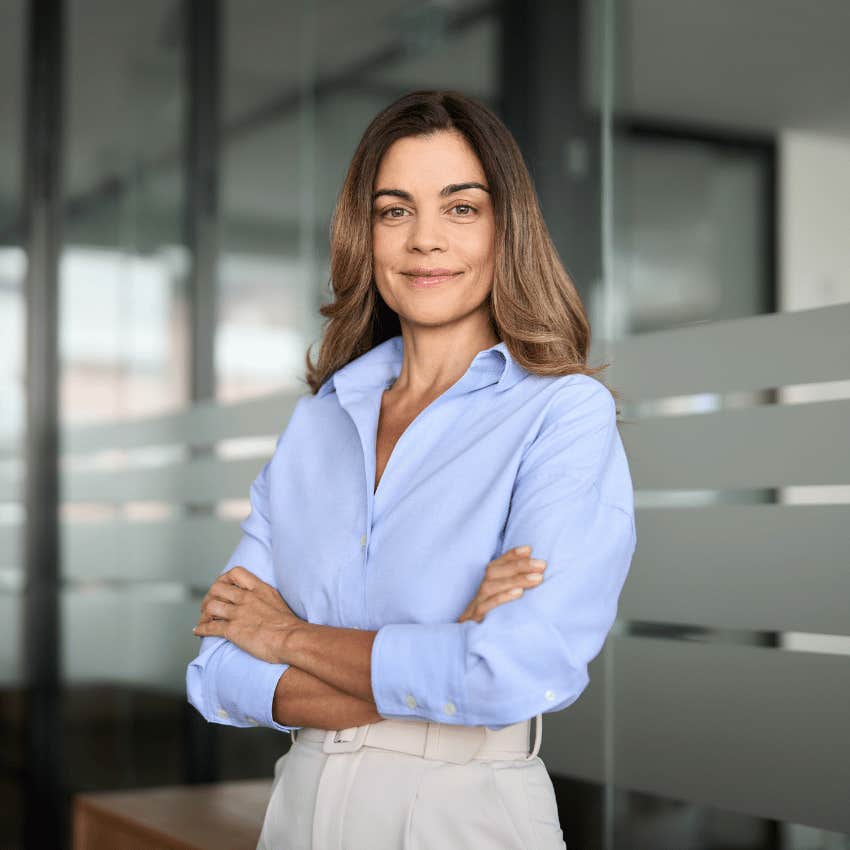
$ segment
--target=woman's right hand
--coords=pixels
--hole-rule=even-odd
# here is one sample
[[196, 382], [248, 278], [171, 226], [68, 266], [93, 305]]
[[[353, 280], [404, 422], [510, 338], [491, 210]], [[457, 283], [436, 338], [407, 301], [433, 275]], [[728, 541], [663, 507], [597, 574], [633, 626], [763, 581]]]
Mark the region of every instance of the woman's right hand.
[[520, 597], [526, 588], [538, 586], [541, 582], [546, 565], [545, 560], [530, 558], [530, 547], [518, 547], [508, 551], [488, 564], [484, 578], [474, 598], [460, 617], [458, 622], [463, 622], [470, 619], [481, 622], [488, 611], [503, 603], [508, 602]]

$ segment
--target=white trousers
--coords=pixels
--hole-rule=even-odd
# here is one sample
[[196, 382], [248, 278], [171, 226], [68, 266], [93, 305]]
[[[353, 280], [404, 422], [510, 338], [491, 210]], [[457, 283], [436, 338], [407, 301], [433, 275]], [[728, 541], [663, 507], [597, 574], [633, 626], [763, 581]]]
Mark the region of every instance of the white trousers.
[[537, 755], [528, 760], [473, 760], [463, 765], [406, 753], [364, 746], [353, 752], [324, 753], [322, 744], [297, 733], [289, 751], [275, 762], [274, 781], [257, 850], [461, 850], [567, 850], [560, 825], [553, 785], [543, 762]]

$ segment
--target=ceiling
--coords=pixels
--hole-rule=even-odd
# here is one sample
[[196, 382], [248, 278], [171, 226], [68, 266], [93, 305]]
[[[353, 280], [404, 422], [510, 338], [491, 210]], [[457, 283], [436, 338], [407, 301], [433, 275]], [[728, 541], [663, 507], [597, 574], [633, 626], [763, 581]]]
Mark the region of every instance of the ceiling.
[[[227, 126], [253, 120], [249, 129], [232, 132], [223, 154], [223, 189], [228, 215], [297, 221], [309, 204], [320, 221], [326, 218], [354, 146], [370, 117], [398, 93], [420, 87], [458, 88], [486, 101], [497, 98], [499, 32], [495, 16], [473, 0], [417, 3], [380, 0], [359, 3], [357, 16], [343, 0], [290, 2], [242, 0], [224, 3], [223, 110]], [[850, 4], [844, 0], [743, 0], [622, 0], [616, 4], [615, 101], [617, 112], [670, 123], [774, 134], [790, 128], [841, 137], [850, 137], [850, 57], [845, 38], [850, 29]], [[108, 0], [69, 0], [66, 66], [66, 190], [70, 196], [85, 196], [111, 176], [124, 175], [156, 159], [165, 163], [146, 185], [145, 204], [177, 204], [180, 196], [179, 159], [184, 96], [180, 24], [177, 0], [117, 4]], [[20, 188], [23, 0], [0, 0], [0, 215], [13, 208]], [[584, 94], [588, 108], [598, 108], [603, 77], [599, 37], [601, 2], [588, 2], [584, 40]], [[466, 15], [466, 22], [452, 27], [451, 20]], [[310, 98], [315, 81], [320, 83], [318, 96]]]

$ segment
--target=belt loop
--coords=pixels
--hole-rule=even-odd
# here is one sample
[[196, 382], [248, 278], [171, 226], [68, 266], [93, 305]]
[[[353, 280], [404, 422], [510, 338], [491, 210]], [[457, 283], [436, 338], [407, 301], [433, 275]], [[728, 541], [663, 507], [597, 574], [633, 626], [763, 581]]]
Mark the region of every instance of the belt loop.
[[425, 745], [423, 757], [427, 759], [441, 759], [442, 757], [439, 749], [440, 739], [441, 724], [430, 721], [427, 722]]
[[542, 713], [538, 713], [533, 719], [535, 726], [535, 736], [532, 750], [525, 760], [533, 760], [539, 752], [542, 741]]

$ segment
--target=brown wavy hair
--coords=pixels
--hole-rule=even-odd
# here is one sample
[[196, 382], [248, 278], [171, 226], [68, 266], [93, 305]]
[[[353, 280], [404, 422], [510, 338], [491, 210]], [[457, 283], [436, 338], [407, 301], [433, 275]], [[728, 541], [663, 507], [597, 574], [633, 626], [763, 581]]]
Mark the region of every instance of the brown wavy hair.
[[[587, 365], [592, 330], [576, 287], [561, 262], [544, 221], [530, 175], [515, 139], [498, 117], [481, 103], [456, 91], [419, 90], [404, 95], [377, 114], [366, 129], [353, 156], [337, 200], [330, 227], [332, 302], [319, 307], [326, 320], [317, 365], [313, 364], [309, 348], [306, 355], [306, 380], [313, 393], [338, 369], [380, 343], [402, 332], [398, 315], [386, 305], [374, 281], [372, 258], [372, 193], [381, 158], [394, 141], [408, 136], [426, 136], [442, 131], [456, 131], [464, 137], [481, 162], [490, 189], [496, 228], [496, 251], [492, 289], [488, 298], [492, 328], [516, 361], [528, 371], [541, 376], [559, 376], [577, 373], [595, 376], [611, 364]], [[620, 395], [609, 388], [615, 399]]]

